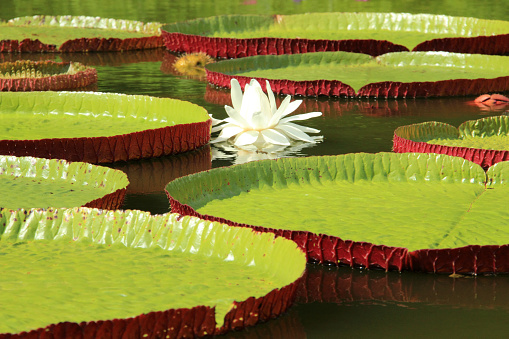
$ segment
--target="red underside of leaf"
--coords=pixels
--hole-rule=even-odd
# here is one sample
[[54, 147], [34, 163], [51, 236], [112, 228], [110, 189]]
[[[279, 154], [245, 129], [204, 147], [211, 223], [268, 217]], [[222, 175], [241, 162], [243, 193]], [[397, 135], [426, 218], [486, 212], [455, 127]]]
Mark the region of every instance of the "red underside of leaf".
[[94, 200], [85, 204], [84, 207], [95, 208], [109, 210], [115, 210], [120, 208], [123, 204], [127, 188], [123, 188], [115, 191], [100, 198]]
[[448, 38], [428, 40], [417, 45], [412, 51], [444, 51], [460, 53], [496, 55], [509, 55], [509, 34], [501, 34], [503, 35], [489, 36], [484, 36], [464, 38], [459, 37], [455, 38]]
[[497, 246], [482, 246], [472, 245], [460, 248], [448, 249], [426, 249], [409, 252], [406, 248], [377, 245], [366, 242], [359, 242], [348, 240], [344, 240], [338, 237], [312, 233], [307, 231], [296, 231], [268, 228], [238, 223], [226, 219], [198, 213], [191, 207], [176, 200], [166, 191], [170, 204], [172, 213], [195, 216], [211, 221], [216, 221], [234, 226], [248, 227], [260, 232], [270, 232], [294, 241], [303, 249], [309, 262], [317, 262], [322, 264], [345, 265], [353, 267], [380, 268], [387, 270], [408, 270], [424, 272], [441, 273], [476, 274], [509, 273], [509, 245]]
[[203, 52], [215, 58], [238, 58], [257, 55], [270, 55], [293, 54], [313, 52], [334, 51], [340, 51], [360, 53], [376, 56], [391, 52], [409, 51], [406, 47], [387, 41], [370, 39], [362, 40], [322, 40], [300, 39], [270, 38], [235, 39], [231, 38], [220, 38], [208, 37], [178, 33], [172, 33], [162, 30], [161, 34], [168, 50], [181, 53], [188, 53]]
[[13, 78], [9, 79], [5, 78], [0, 78], [0, 91], [58, 91], [81, 88], [97, 82], [97, 71], [94, 69], [88, 69], [71, 75], [67, 74], [62, 74], [40, 78]]
[[443, 154], [460, 157], [473, 162], [484, 168], [485, 170], [496, 163], [509, 160], [509, 151], [499, 150], [492, 150], [472, 148], [462, 147], [454, 147], [442, 145], [432, 144], [424, 142], [417, 142], [403, 138], [395, 134], [394, 133], [393, 144], [393, 151], [397, 153], [405, 153], [409, 152], [422, 153], [434, 153]]
[[241, 302], [235, 302], [235, 307], [226, 314], [224, 325], [220, 328], [216, 328], [215, 315], [215, 309], [205, 306], [199, 306], [189, 309], [172, 309], [160, 312], [152, 312], [132, 318], [77, 323], [65, 322], [51, 325], [33, 331], [16, 334], [0, 334], [0, 339], [31, 338], [50, 338], [54, 339], [81, 338], [141, 338], [145, 337], [152, 338], [190, 338], [221, 334], [231, 330], [237, 330], [277, 317], [288, 309], [294, 301], [296, 289], [302, 278], [280, 289], [275, 289], [265, 296], [258, 298], [253, 297]]
[[[505, 91], [509, 91], [509, 76], [492, 79], [459, 79], [431, 82], [414, 82], [410, 83], [392, 82], [382, 82], [369, 84], [364, 86], [356, 93], [351, 86], [336, 80], [295, 81], [287, 80], [271, 79], [270, 81], [273, 92], [279, 94], [299, 95], [316, 97], [321, 95], [330, 96], [364, 97], [405, 98], [423, 97], [446, 96], [458, 96], [475, 95], [487, 92]], [[221, 87], [230, 88], [230, 82], [233, 78], [237, 79], [243, 88], [253, 78], [242, 76], [235, 76], [207, 70], [207, 81], [214, 85]], [[266, 78], [255, 78], [260, 84], [265, 83]]]
[[51, 45], [45, 44], [39, 41], [38, 39], [34, 40], [29, 39], [25, 39], [21, 41], [15, 40], [0, 40], [0, 52], [14, 53], [15, 52], [56, 52], [56, 45]]
[[0, 155], [31, 156], [52, 159], [64, 159], [70, 161], [79, 161], [93, 163], [105, 163], [132, 160], [180, 153], [195, 149], [208, 143], [210, 136], [211, 119], [203, 122], [183, 124], [110, 137], [73, 138], [31, 140], [0, 140]]
[[150, 49], [164, 46], [163, 38], [160, 36], [150, 36], [152, 37], [130, 38], [125, 39], [113, 38], [83, 38], [65, 41], [59, 48], [59, 52], [97, 52], [120, 51]]
[[48, 45], [36, 40], [25, 39], [20, 42], [17, 40], [0, 40], [0, 52], [88, 52], [97, 52], [120, 51], [148, 49], [163, 47], [164, 43], [162, 36], [150, 36], [152, 37], [130, 38], [125, 39], [113, 38], [84, 38], [69, 40], [65, 42], [58, 48], [54, 45]]

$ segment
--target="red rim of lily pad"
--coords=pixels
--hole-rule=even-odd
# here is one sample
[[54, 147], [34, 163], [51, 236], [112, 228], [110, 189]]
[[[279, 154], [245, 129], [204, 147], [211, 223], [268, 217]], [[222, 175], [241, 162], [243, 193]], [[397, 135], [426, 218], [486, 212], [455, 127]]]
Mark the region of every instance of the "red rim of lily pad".
[[[509, 260], [497, 260], [497, 258], [509, 258], [509, 244], [501, 245], [468, 245], [463, 247], [432, 249], [419, 249], [411, 251], [404, 247], [380, 245], [362, 241], [345, 240], [340, 237], [314, 233], [310, 231], [291, 230], [251, 225], [197, 212], [193, 207], [174, 198], [168, 189], [169, 183], [165, 189], [172, 213], [194, 216], [207, 220], [220, 222], [233, 226], [247, 227], [259, 232], [270, 232], [294, 241], [306, 254], [308, 262], [333, 265], [401, 271], [406, 270], [421, 272], [465, 274], [486, 274], [509, 273]], [[209, 184], [205, 190], [214, 189], [213, 184]], [[307, 170], [313, 171], [309, 164], [305, 164]], [[264, 160], [257, 163], [272, 161], [275, 160]], [[430, 154], [430, 156], [441, 156], [438, 154]], [[298, 168], [291, 167], [298, 173]], [[275, 161], [285, 161], [283, 158]], [[377, 153], [381, 156], [385, 153]], [[218, 179], [215, 183], [220, 184]], [[175, 181], [187, 178], [185, 177]]]
[[270, 55], [293, 54], [313, 52], [334, 51], [343, 51], [348, 52], [363, 53], [375, 56], [391, 52], [409, 51], [403, 46], [392, 43], [388, 41], [381, 41], [372, 39], [358, 40], [323, 40], [301, 39], [272, 38], [268, 37], [264, 38], [240, 39], [232, 38], [218, 38], [172, 32], [168, 32], [163, 29], [161, 32], [166, 48], [171, 51], [182, 53], [192, 53], [203, 52], [215, 58], [239, 58], [258, 55]]
[[[208, 143], [210, 139], [211, 120], [208, 116], [205, 109], [191, 103], [169, 98], [153, 98], [145, 96], [128, 95], [112, 93], [60, 92], [44, 92], [44, 94], [58, 96], [65, 96], [75, 101], [84, 97], [101, 95], [109, 98], [110, 103], [128, 100], [132, 102], [140, 101], [141, 106], [146, 99], [152, 102], [162, 101], [177, 102], [183, 105], [189, 105], [188, 109], [202, 110], [203, 121], [177, 124], [170, 126], [111, 136], [63, 138], [52, 138], [33, 140], [0, 140], [0, 155], [31, 156], [53, 159], [64, 159], [70, 161], [80, 161], [92, 163], [106, 163], [156, 157], [186, 152], [202, 146]], [[42, 96], [34, 100], [44, 100], [43, 93], [36, 92], [23, 93], [24, 97], [20, 97], [14, 100], [25, 100], [27, 95]], [[166, 106], [160, 105], [158, 112], [149, 112], [167, 116], [172, 112], [160, 111]], [[145, 105], [136, 114], [144, 114], [143, 109], [147, 110], [149, 106]], [[4, 92], [3, 96], [16, 93]]]
[[[364, 54], [337, 52], [320, 52], [318, 53], [308, 53], [286, 56], [256, 56], [247, 58], [221, 61], [206, 66], [207, 81], [216, 86], [224, 88], [232, 88], [230, 83], [233, 78], [237, 79], [243, 89], [253, 79], [258, 80], [265, 92], [266, 80], [270, 82], [272, 91], [278, 94], [295, 95], [315, 97], [321, 96], [342, 97], [373, 97], [396, 98], [438, 97], [476, 95], [486, 92], [509, 91], [509, 76], [505, 75], [508, 69], [507, 57], [499, 56], [481, 56], [477, 54], [467, 54], [435, 52], [414, 52], [392, 53], [379, 56], [373, 59], [366, 55], [359, 64], [386, 65], [398, 68], [417, 64], [428, 68], [434, 62], [441, 64], [446, 64], [465, 69], [484, 69], [483, 63], [491, 58], [496, 65], [500, 76], [489, 78], [485, 75], [472, 74], [470, 78], [456, 78], [435, 81], [423, 79], [417, 82], [410, 76], [406, 82], [396, 81], [386, 81], [366, 83], [356, 90], [350, 85], [339, 80], [329, 80], [321, 79], [319, 74], [314, 80], [312, 75], [308, 75], [309, 80], [271, 79], [253, 76], [245, 76], [241, 74], [249, 71], [255, 74], [257, 70], [282, 69], [290, 66], [295, 67], [316, 64], [316, 67], [324, 67], [323, 64], [341, 64], [345, 58], [358, 58]], [[353, 61], [352, 65], [359, 62]]]
[[165, 311], [153, 312], [126, 319], [117, 319], [76, 323], [66, 322], [50, 325], [46, 327], [16, 334], [0, 334], [0, 339], [31, 338], [37, 338], [50, 336], [55, 339], [74, 338], [121, 338], [125, 336], [133, 338], [142, 338], [146, 333], [148, 337], [166, 337], [171, 334], [170, 338], [189, 338], [223, 334], [230, 331], [240, 330], [246, 327], [275, 318], [286, 311], [293, 303], [301, 277], [296, 281], [279, 289], [272, 290], [267, 296], [256, 298], [252, 297], [242, 302], [235, 302], [234, 308], [227, 313], [224, 324], [221, 328], [216, 328], [215, 309], [205, 306], [197, 306], [192, 308], [170, 309]]
[[[258, 55], [273, 55], [331, 51], [339, 51], [363, 53], [375, 56], [391, 52], [411, 51], [445, 51], [449, 52], [505, 55], [509, 53], [509, 36], [505, 22], [501, 21], [427, 14], [389, 13], [312, 13], [292, 15], [231, 15], [197, 19], [163, 26], [162, 34], [167, 49], [177, 52], [204, 52], [216, 58], [237, 58]], [[385, 31], [386, 35], [376, 39], [333, 39], [321, 38], [319, 33], [309, 36], [299, 37], [299, 29], [309, 31], [315, 29], [319, 32], [337, 30], [374, 30]], [[391, 41], [393, 32], [412, 34], [435, 33], [420, 40], [399, 44]], [[252, 37], [244, 38], [214, 37], [213, 33], [224, 33], [248, 32], [252, 30]], [[275, 35], [280, 32], [281, 37], [260, 37], [258, 30], [272, 31], [266, 35]], [[292, 26], [296, 26], [296, 31], [292, 32]], [[350, 23], [347, 28], [344, 22]]]
[[37, 15], [11, 19], [7, 23], [11, 25], [19, 26], [23, 25], [40, 26], [42, 30], [44, 26], [65, 26], [70, 28], [75, 27], [100, 28], [109, 27], [113, 29], [120, 26], [119, 30], [126, 31], [129, 29], [134, 29], [139, 32], [147, 32], [147, 37], [124, 38], [126, 39], [116, 38], [101, 37], [93, 38], [79, 38], [67, 40], [59, 46], [42, 42], [38, 39], [33, 40], [29, 38], [24, 39], [20, 41], [17, 40], [5, 39], [0, 40], [0, 53], [3, 52], [11, 53], [16, 52], [97, 52], [120, 51], [148, 49], [163, 47], [165, 42], [160, 34], [160, 23], [144, 23], [136, 21], [82, 16], [51, 16]]
[[[39, 184], [43, 181], [46, 183], [57, 185], [63, 182], [76, 182], [94, 188], [105, 188], [109, 193], [90, 201], [85, 200], [81, 202], [83, 207], [96, 208], [108, 210], [115, 210], [121, 207], [124, 202], [126, 191], [129, 185], [128, 176], [122, 171], [105, 167], [82, 162], [71, 162], [61, 159], [47, 159], [31, 157], [0, 156], [2, 164], [2, 175], [7, 177], [11, 176], [15, 179], [30, 177], [29, 178], [40, 179]], [[8, 197], [5, 197], [3, 203], [13, 206]], [[66, 205], [68, 201], [64, 202], [59, 202], [59, 206], [73, 207], [73, 205]], [[91, 176], [94, 177], [95, 183], [89, 180]], [[31, 207], [41, 207], [41, 205], [31, 205]], [[14, 203], [16, 209], [21, 205]]]
[[[96, 69], [88, 67], [76, 62], [64, 62], [42, 61], [38, 62], [30, 61], [18, 61], [14, 62], [0, 63], [0, 91], [58, 91], [81, 88], [97, 82], [97, 73]], [[13, 77], [6, 77], [7, 72], [13, 74]], [[22, 73], [20, 77], [16, 76], [16, 72]], [[40, 76], [37, 76], [39, 72]]]
[[[445, 136], [457, 138], [460, 134], [460, 129], [448, 124], [439, 122], [426, 122], [423, 123], [401, 126], [395, 130], [393, 140], [393, 151], [397, 153], [405, 153], [409, 152], [420, 153], [430, 153], [443, 154], [460, 157], [475, 163], [486, 169], [499, 162], [505, 161], [509, 161], [509, 151], [467, 147], [461, 147], [427, 143], [424, 141], [416, 141], [418, 135], [430, 135]], [[498, 117], [489, 117], [467, 122], [463, 124], [472, 124], [478, 121], [485, 121], [501, 119], [507, 119], [507, 117], [502, 116]]]
[[[250, 297], [242, 301], [233, 301], [231, 309], [226, 313], [222, 326], [217, 327], [215, 307], [201, 305], [190, 308], [169, 309], [164, 311], [155, 311], [128, 318], [121, 318], [106, 320], [75, 322], [61, 322], [25, 332], [15, 333], [0, 333], [0, 339], [45, 337], [58, 338], [119, 338], [123, 337], [136, 338], [148, 337], [159, 338], [190, 338], [224, 334], [229, 331], [242, 329], [277, 317], [286, 311], [294, 302], [297, 289], [304, 275], [303, 274], [294, 281], [284, 286], [272, 289], [268, 294], [260, 297]], [[202, 238], [209, 237], [220, 239], [220, 236], [213, 236], [214, 230], [227, 225], [211, 228], [202, 221], [189, 220], [189, 216], [179, 216], [174, 214], [156, 215], [140, 211], [105, 211], [81, 207], [72, 209], [53, 209], [11, 210], [3, 209], [4, 216], [9, 220], [9, 224], [15, 224], [19, 227], [11, 227], [10, 233], [15, 229], [25, 229], [24, 224], [27, 215], [34, 213], [53, 216], [52, 221], [57, 219], [71, 221], [75, 217], [86, 219], [86, 215], [93, 215], [98, 219], [106, 222], [97, 222], [104, 224], [116, 219], [114, 214], [127, 214], [131, 216], [115, 223], [115, 231], [103, 226], [97, 231], [111, 242], [112, 238], [111, 233], [116, 232], [117, 226], [123, 228], [133, 228], [133, 231], [124, 232], [125, 239], [122, 243], [127, 247], [143, 243], [143, 247], [149, 246], [167, 231], [155, 230], [154, 224], [161, 222], [169, 223], [176, 222], [191, 226], [182, 228], [171, 243], [183, 252], [195, 253], [199, 248], [190, 251], [185, 243], [193, 236], [198, 245]], [[80, 222], [78, 229], [68, 231], [63, 237], [74, 236], [74, 240], [86, 238], [93, 242], [93, 238], [100, 238], [90, 232], [82, 232], [79, 228], [84, 227]], [[284, 253], [271, 251], [269, 255], [276, 259]], [[214, 251], [229, 244], [218, 241]], [[276, 247], [276, 239], [272, 239], [268, 247]], [[246, 233], [236, 232], [236, 240]], [[209, 228], [208, 234], [202, 234], [203, 227]], [[298, 265], [292, 265], [293, 272], [297, 270]], [[169, 229], [171, 227], [166, 225], [161, 228]], [[293, 247], [284, 245], [286, 250]], [[147, 223], [147, 218], [155, 219]], [[148, 231], [150, 235], [140, 235]], [[297, 257], [292, 262], [298, 262]], [[69, 224], [61, 227], [68, 228]], [[293, 251], [300, 251], [297, 247]]]

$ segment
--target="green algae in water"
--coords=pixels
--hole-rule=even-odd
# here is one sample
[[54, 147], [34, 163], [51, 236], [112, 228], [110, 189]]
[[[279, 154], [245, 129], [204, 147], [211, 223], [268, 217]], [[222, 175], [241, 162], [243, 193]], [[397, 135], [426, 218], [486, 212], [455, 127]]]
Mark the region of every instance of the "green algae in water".
[[484, 149], [493, 150], [505, 150], [509, 151], [509, 135], [495, 135], [493, 136], [474, 137], [456, 138], [438, 138], [424, 141], [427, 143], [432, 144], [443, 145], [453, 147], [463, 147]]
[[43, 113], [29, 114], [7, 113], [0, 113], [0, 139], [7, 140], [38, 140], [48, 138], [64, 138], [95, 137], [112, 136], [138, 132], [151, 129], [161, 128], [173, 125], [165, 120], [150, 119], [143, 117], [135, 117], [131, 116], [121, 117], [104, 114], [81, 114], [69, 113], [61, 114]]
[[175, 253], [159, 248], [127, 248], [121, 245], [98, 245], [87, 242], [61, 241], [43, 241], [15, 243], [0, 242], [0, 299], [2, 303], [0, 310], [0, 333], [27, 331], [63, 321], [77, 322], [132, 317], [139, 314], [176, 308], [191, 308], [198, 305], [214, 306], [220, 304], [215, 313], [224, 318], [233, 299], [244, 300], [252, 296], [262, 296], [283, 284], [254, 266], [241, 265], [210, 257]]
[[12, 176], [0, 175], [0, 206], [4, 208], [30, 208], [67, 207], [80, 206], [87, 202], [89, 202], [111, 193], [111, 190], [102, 185], [90, 185], [86, 183], [69, 181], [70, 180], [49, 180], [42, 178]]

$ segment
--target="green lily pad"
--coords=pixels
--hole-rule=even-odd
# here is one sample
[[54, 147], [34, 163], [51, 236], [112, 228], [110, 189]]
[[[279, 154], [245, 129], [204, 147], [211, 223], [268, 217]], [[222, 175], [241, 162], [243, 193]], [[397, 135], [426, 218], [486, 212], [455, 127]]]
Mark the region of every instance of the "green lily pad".
[[70, 163], [64, 160], [53, 160], [29, 157], [0, 156], [0, 206], [4, 208], [28, 208], [69, 207], [84, 206], [113, 209], [118, 208], [122, 205], [126, 189], [129, 184], [127, 175], [121, 171], [111, 169], [86, 163], [78, 162]]
[[498, 162], [509, 160], [509, 116], [494, 116], [480, 119], [467, 121], [463, 123], [457, 128], [448, 124], [439, 122], [428, 122], [400, 127], [395, 130], [393, 142], [393, 150], [398, 153], [407, 152], [437, 153], [463, 157], [480, 165], [484, 168], [487, 168]]
[[229, 87], [232, 78], [237, 78], [243, 87], [252, 78], [260, 79], [263, 84], [268, 79], [274, 92], [285, 94], [311, 96], [325, 95], [330, 96], [414, 97], [465, 95], [479, 94], [484, 92], [509, 90], [508, 80], [509, 74], [509, 57], [437, 52], [412, 52], [390, 53], [374, 58], [363, 54], [340, 52], [303, 53], [305, 54], [258, 56], [217, 62], [206, 66], [208, 82], [221, 87]]
[[33, 91], [50, 90], [55, 91], [82, 88], [97, 82], [97, 71], [93, 68], [88, 67], [76, 62], [59, 62], [47, 61], [43, 62], [23, 61], [10, 62], [0, 63], [0, 91]]
[[[325, 157], [293, 158], [254, 162], [200, 173], [177, 179], [169, 183], [166, 188], [173, 212], [194, 215], [231, 224], [249, 226], [262, 231], [271, 231], [294, 240], [306, 250], [310, 259], [325, 262], [391, 269], [408, 269], [425, 271], [462, 273], [509, 272], [509, 260], [500, 260], [502, 253], [492, 254], [498, 251], [509, 251], [507, 239], [502, 235], [509, 232], [506, 225], [506, 209], [497, 207], [504, 205], [508, 191], [506, 174], [509, 163], [500, 163], [488, 173], [488, 180], [483, 169], [478, 165], [460, 158], [434, 154], [359, 153]], [[482, 252], [474, 259], [476, 252]]]
[[226, 225], [174, 214], [151, 216], [148, 212], [134, 211], [106, 211], [85, 208], [65, 209], [0, 210], [0, 253], [3, 257], [0, 296], [2, 300], [0, 333], [27, 331], [31, 335], [66, 333], [69, 338], [94, 333], [96, 337], [143, 337], [149, 333], [164, 337], [190, 337], [216, 334], [254, 324], [260, 320], [266, 320], [286, 310], [293, 299], [297, 280], [305, 270], [305, 256], [294, 243], [270, 234], [260, 234], [245, 228], [233, 228]]
[[144, 23], [135, 21], [82, 16], [51, 16], [38, 15], [11, 19], [5, 22], [0, 22], [0, 34], [3, 38], [0, 42], [0, 52], [26, 52], [49, 51], [71, 52], [84, 51], [118, 51], [161, 47], [163, 42], [160, 33], [161, 23]]
[[288, 54], [327, 51], [343, 51], [363, 53], [375, 56], [391, 52], [415, 50], [416, 51], [443, 51], [467, 53], [496, 54], [503, 55], [509, 53], [509, 22], [505, 21], [423, 14], [393, 13], [311, 13], [291, 15], [232, 15], [197, 19], [163, 26], [162, 31], [166, 46], [170, 50], [180, 52], [205, 52], [214, 57], [231, 58], [270, 54]]
[[160, 156], [188, 151], [209, 143], [211, 121], [205, 109], [191, 103], [173, 99], [134, 95], [126, 95], [110, 93], [44, 92], [18, 93], [7, 92], [0, 94], [0, 154], [23, 156], [28, 155], [49, 158], [58, 158], [74, 161], [84, 161], [93, 163], [110, 162]]

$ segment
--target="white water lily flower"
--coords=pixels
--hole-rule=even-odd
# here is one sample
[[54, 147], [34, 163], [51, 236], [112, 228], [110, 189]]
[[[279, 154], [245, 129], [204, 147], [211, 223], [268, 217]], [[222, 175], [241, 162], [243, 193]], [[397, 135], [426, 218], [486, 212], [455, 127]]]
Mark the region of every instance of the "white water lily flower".
[[274, 95], [267, 80], [266, 84], [268, 96], [266, 96], [257, 80], [253, 79], [246, 85], [243, 95], [239, 82], [235, 79], [231, 79], [231, 95], [233, 107], [225, 105], [225, 109], [229, 117], [221, 121], [216, 120], [212, 122], [215, 126], [222, 121], [227, 124], [213, 127], [212, 131], [222, 131], [212, 143], [225, 141], [234, 137], [234, 146], [242, 146], [251, 144], [262, 145], [267, 143], [286, 146], [290, 144], [291, 139], [312, 143], [316, 141], [306, 133], [319, 133], [319, 130], [298, 125], [291, 121], [304, 120], [323, 115], [319, 111], [286, 117], [295, 111], [303, 101], [301, 100], [290, 102], [291, 98], [290, 94], [284, 99], [279, 108], [277, 108]]

